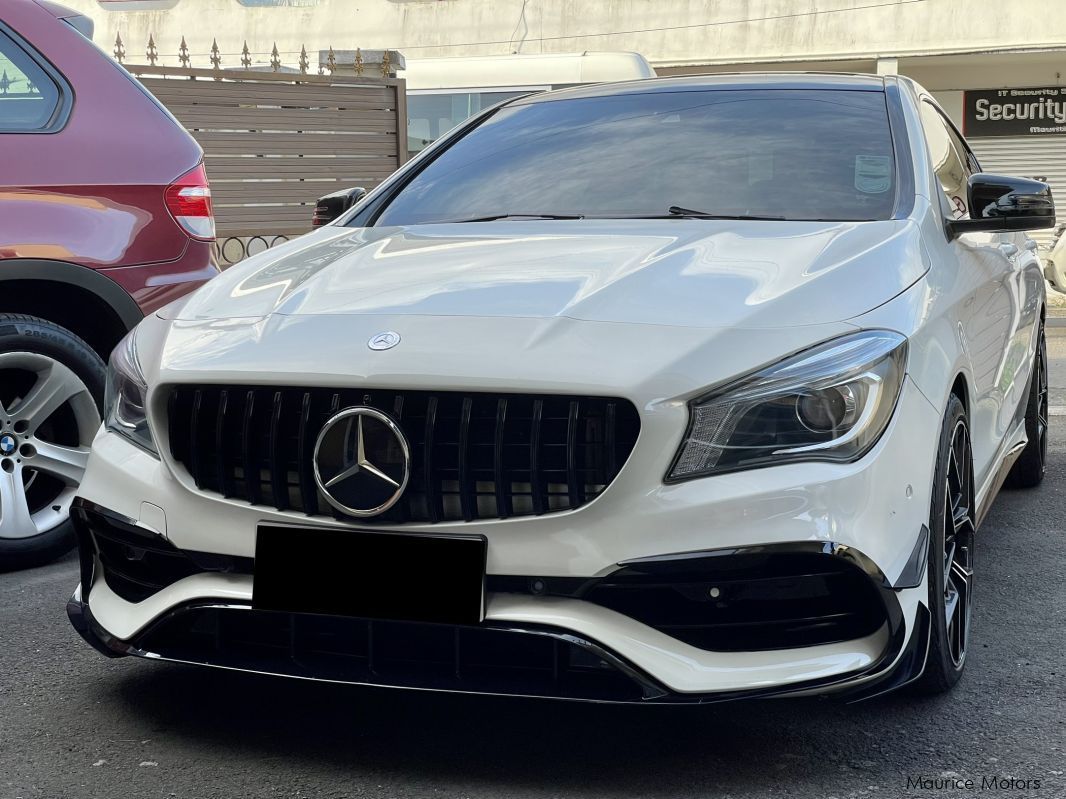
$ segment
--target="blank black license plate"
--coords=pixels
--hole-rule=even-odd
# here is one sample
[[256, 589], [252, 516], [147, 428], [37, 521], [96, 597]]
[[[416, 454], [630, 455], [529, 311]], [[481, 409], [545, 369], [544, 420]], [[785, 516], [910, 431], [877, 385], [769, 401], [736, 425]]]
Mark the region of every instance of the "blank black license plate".
[[253, 607], [264, 610], [350, 616], [366, 618], [457, 624], [478, 624], [484, 616], [484, 581], [487, 545], [483, 537], [385, 533], [261, 525], [258, 529], [254, 570]]

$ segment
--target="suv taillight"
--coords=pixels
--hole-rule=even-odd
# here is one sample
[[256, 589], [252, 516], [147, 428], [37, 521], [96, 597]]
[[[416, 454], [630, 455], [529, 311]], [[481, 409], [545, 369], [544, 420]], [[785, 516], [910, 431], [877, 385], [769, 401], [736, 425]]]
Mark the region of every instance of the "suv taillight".
[[183, 175], [167, 187], [165, 194], [165, 205], [177, 223], [192, 237], [201, 240], [214, 240], [215, 230], [212, 207], [211, 192], [203, 163]]

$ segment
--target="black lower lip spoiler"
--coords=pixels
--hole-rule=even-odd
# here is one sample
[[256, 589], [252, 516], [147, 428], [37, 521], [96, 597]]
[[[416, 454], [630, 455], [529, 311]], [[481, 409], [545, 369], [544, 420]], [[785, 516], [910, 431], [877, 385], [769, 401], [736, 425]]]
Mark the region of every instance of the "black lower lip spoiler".
[[[635, 690], [630, 697], [590, 696], [509, 690], [483, 690], [475, 686], [464, 688], [360, 678], [347, 679], [296, 667], [295, 662], [282, 668], [248, 659], [228, 659], [206, 651], [202, 657], [185, 656], [143, 648], [137, 644], [143, 635], [126, 642], [109, 634], [94, 618], [87, 604], [76, 594], [67, 602], [67, 612], [73, 627], [97, 651], [110, 658], [129, 656], [253, 673], [292, 677], [322, 682], [416, 690], [539, 698], [618, 704], [708, 704], [745, 699], [786, 697], [792, 695], [829, 693], [848, 702], [865, 700], [897, 689], [917, 679], [924, 665], [929, 639], [928, 611], [920, 606], [914, 630], [902, 652], [897, 641], [891, 644], [883, 657], [874, 666], [856, 674], [770, 688], [709, 694], [685, 694], [672, 691], [604, 647], [565, 631], [504, 625], [497, 629], [521, 636], [545, 636], [584, 650], [630, 680]], [[198, 610], [208, 609], [243, 614], [253, 613], [250, 606], [213, 603], [192, 603], [176, 608], [149, 627], [149, 631], [168, 619]]]

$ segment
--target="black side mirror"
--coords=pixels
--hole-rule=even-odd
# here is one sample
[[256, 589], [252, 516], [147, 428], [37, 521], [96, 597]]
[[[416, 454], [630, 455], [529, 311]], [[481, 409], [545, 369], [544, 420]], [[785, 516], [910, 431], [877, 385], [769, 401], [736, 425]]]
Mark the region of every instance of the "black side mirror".
[[312, 220], [312, 227], [318, 227], [328, 224], [339, 217], [353, 206], [368, 193], [364, 187], [354, 187], [329, 194], [318, 199]]
[[968, 206], [970, 210], [970, 219], [952, 221], [948, 225], [952, 235], [974, 231], [997, 232], [1035, 230], [1054, 227], [1056, 218], [1054, 203], [1050, 187], [1047, 183], [1031, 179], [982, 173], [976, 173], [968, 179]]

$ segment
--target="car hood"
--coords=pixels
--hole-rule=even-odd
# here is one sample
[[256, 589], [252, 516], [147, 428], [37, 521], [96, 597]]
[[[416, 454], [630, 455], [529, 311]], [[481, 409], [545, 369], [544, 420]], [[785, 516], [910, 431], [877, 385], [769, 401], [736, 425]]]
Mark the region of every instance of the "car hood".
[[354, 229], [329, 227], [247, 260], [212, 281], [182, 306], [163, 315], [189, 321], [338, 314], [399, 316], [567, 318], [584, 321], [710, 328], [775, 328], [828, 323], [855, 317], [893, 298], [925, 272], [913, 226], [905, 221], [842, 223], [669, 219], [498, 222]]
[[[668, 405], [671, 413], [659, 416], [666, 439], [679, 434], [686, 398], [791, 353], [857, 328], [846, 320], [889, 300], [921, 276], [922, 262], [914, 229], [899, 221], [858, 224], [678, 221], [542, 222], [441, 225], [404, 229], [322, 230], [238, 265], [208, 283], [183, 306], [171, 306], [139, 331], [138, 350], [159, 353], [144, 360], [149, 383], [213, 382], [515, 392], [525, 391], [629, 397], [641, 407]], [[376, 352], [367, 343], [386, 330], [402, 339], [395, 348]]]

